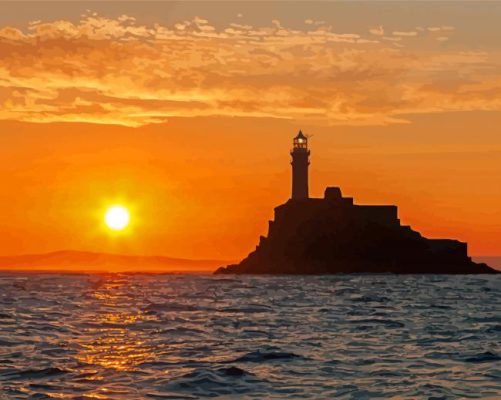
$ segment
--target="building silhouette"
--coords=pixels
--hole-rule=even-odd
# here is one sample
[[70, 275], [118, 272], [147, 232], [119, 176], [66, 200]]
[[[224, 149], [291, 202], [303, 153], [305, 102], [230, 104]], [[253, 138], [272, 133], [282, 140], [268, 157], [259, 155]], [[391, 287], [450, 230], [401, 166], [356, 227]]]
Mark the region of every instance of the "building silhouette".
[[308, 175], [309, 159], [308, 138], [300, 131], [293, 140], [292, 159], [292, 198], [274, 209], [274, 220], [269, 221], [268, 236], [261, 236], [255, 250], [239, 263], [218, 269], [215, 273], [238, 274], [310, 274], [365, 273], [426, 274], [464, 274], [497, 273], [485, 264], [477, 264], [468, 256], [466, 243], [449, 239], [428, 239], [407, 225], [401, 225], [396, 205], [355, 205], [352, 197], [344, 197], [339, 187], [327, 187], [323, 198], [310, 198], [308, 191]]

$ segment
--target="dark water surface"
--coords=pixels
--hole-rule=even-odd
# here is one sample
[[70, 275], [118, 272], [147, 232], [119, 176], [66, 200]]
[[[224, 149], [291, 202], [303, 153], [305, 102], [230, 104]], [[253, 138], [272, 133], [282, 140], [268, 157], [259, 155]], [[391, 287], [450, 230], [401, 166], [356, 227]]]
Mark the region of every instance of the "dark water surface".
[[80, 399], [191, 399], [207, 397], [234, 398], [338, 398], [357, 399], [388, 398], [446, 399], [453, 398], [501, 398], [501, 276], [391, 276], [387, 275], [300, 277], [241, 277], [198, 275], [121, 275], [3, 274], [0, 279], [0, 399], [51, 398]]

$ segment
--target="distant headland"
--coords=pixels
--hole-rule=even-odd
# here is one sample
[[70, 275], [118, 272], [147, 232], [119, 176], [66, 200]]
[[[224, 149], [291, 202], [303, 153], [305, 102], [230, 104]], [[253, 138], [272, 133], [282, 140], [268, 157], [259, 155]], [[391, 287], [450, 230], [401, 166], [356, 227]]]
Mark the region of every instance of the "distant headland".
[[309, 198], [308, 173], [310, 151], [308, 147], [308, 138], [300, 131], [293, 141], [292, 158], [292, 196], [286, 203], [275, 208], [275, 219], [269, 222], [268, 236], [261, 238], [255, 250], [239, 263], [219, 268], [215, 273], [222, 274], [322, 274], [347, 273], [439, 274], [475, 274], [500, 273], [483, 263], [476, 263], [467, 255], [467, 243], [449, 239], [427, 239], [409, 226], [401, 225], [395, 205], [356, 205], [351, 197], [343, 197], [340, 187], [328, 187], [323, 198]]
[[33, 271], [56, 272], [139, 272], [152, 273], [191, 272], [210, 272], [225, 261], [219, 260], [197, 260], [160, 256], [143, 256], [114, 254], [83, 251], [65, 250], [50, 253], [0, 257], [0, 270], [9, 271]]

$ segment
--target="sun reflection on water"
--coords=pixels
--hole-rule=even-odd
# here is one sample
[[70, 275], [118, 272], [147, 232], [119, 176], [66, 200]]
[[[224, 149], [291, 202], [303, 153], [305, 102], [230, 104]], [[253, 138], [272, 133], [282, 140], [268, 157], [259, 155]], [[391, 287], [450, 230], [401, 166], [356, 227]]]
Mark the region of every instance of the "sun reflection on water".
[[80, 343], [81, 350], [77, 356], [77, 361], [90, 365], [110, 368], [120, 371], [135, 371], [139, 364], [153, 359], [154, 355], [151, 348], [141, 336], [141, 329], [134, 330], [134, 325], [148, 320], [152, 318], [135, 305], [134, 296], [130, 292], [129, 280], [125, 276], [115, 275], [107, 275], [105, 280], [101, 281], [90, 295], [91, 301], [95, 302], [93, 317], [84, 333], [85, 340]]

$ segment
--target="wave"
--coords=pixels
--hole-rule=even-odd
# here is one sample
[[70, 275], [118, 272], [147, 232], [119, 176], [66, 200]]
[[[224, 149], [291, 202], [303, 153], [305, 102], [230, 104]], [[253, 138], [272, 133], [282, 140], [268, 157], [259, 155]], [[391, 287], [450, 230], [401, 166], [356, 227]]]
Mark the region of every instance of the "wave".
[[229, 307], [218, 310], [221, 312], [230, 313], [264, 313], [273, 311], [272, 307], [267, 306], [263, 305], [247, 305], [249, 306]]
[[350, 298], [350, 301], [355, 302], [372, 302], [387, 303], [391, 303], [391, 299], [387, 297], [383, 296], [371, 295], [361, 295], [363, 296], [359, 296]]
[[174, 327], [176, 328], [163, 329], [158, 332], [159, 334], [166, 335], [172, 335], [181, 336], [194, 334], [197, 335], [201, 335], [205, 333], [203, 330], [193, 328], [179, 327]]
[[305, 358], [301, 356], [294, 353], [289, 352], [273, 351], [266, 351], [256, 350], [258, 351], [253, 351], [246, 354], [234, 360], [233, 362], [251, 362], [258, 363], [270, 361], [280, 360], [284, 361], [285, 360], [289, 360], [297, 358]]
[[484, 332], [489, 333], [496, 333], [501, 332], [501, 325], [493, 325], [495, 326], [490, 326], [484, 329]]
[[38, 379], [51, 377], [65, 374], [70, 372], [56, 367], [50, 367], [49, 368], [37, 369], [21, 370], [17, 370], [5, 372], [0, 375], [10, 380], [13, 379]]
[[476, 363], [492, 362], [501, 360], [501, 356], [495, 353], [488, 351], [481, 353], [468, 357], [464, 359], [465, 362]]
[[188, 393], [205, 397], [210, 397], [235, 395], [242, 395], [246, 393], [253, 392], [267, 383], [253, 374], [236, 366], [231, 366], [222, 368], [198, 368], [173, 380], [165, 386], [165, 390]]
[[157, 399], [161, 399], [186, 400], [199, 399], [199, 396], [184, 395], [174, 392], [152, 392], [146, 394], [147, 397]]
[[248, 375], [249, 373], [242, 369], [237, 367], [232, 366], [227, 368], [222, 368], [218, 370], [220, 372], [228, 376], [241, 376]]
[[381, 319], [358, 319], [356, 320], [349, 320], [350, 323], [355, 324], [368, 324], [369, 326], [374, 325], [383, 325], [387, 328], [401, 328], [405, 327], [405, 324], [401, 322], [395, 320]]
[[172, 312], [189, 311], [187, 312], [200, 311], [201, 308], [192, 305], [180, 303], [151, 303], [143, 309], [143, 311], [150, 312]]

